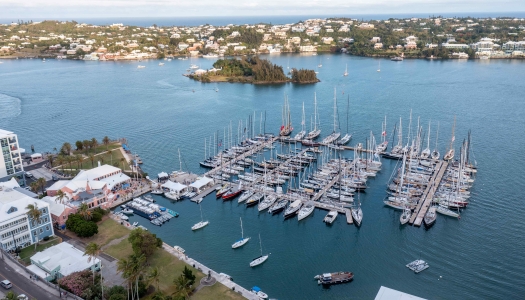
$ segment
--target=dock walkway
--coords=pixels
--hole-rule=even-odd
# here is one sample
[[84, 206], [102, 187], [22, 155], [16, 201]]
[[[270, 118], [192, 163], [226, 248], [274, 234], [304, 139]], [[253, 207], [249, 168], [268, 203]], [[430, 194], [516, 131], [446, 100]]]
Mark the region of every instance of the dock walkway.
[[421, 224], [427, 211], [431, 205], [434, 194], [439, 186], [439, 185], [448, 166], [448, 162], [444, 161], [440, 161], [436, 166], [436, 170], [430, 180], [416, 208], [409, 221], [410, 224], [416, 226], [421, 226]]
[[353, 219], [351, 209], [347, 208], [345, 209], [346, 219], [348, 224], [353, 224]]

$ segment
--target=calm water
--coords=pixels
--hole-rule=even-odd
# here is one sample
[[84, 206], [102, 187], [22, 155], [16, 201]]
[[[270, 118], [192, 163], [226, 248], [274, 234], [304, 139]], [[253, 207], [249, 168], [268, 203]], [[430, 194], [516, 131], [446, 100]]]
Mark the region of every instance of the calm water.
[[[384, 160], [383, 169], [376, 178], [369, 181], [369, 188], [362, 196], [364, 219], [361, 229], [348, 225], [342, 216], [330, 228], [321, 222], [326, 212], [317, 210], [306, 221], [287, 220], [238, 205], [236, 201], [224, 203], [211, 195], [202, 202], [205, 218], [211, 220], [209, 226], [197, 232], [189, 230], [201, 217], [197, 205], [188, 201], [173, 204], [159, 197], [160, 203], [179, 212], [181, 216], [162, 227], [154, 227], [139, 216], [135, 219], [157, 233], [169, 244], [183, 246], [188, 254], [219, 272], [227, 273], [246, 288], [257, 284], [271, 296], [282, 299], [372, 299], [382, 285], [430, 299], [518, 299], [525, 295], [523, 280], [525, 269], [523, 233], [525, 229], [521, 192], [525, 176], [522, 171], [525, 121], [523, 61], [443, 61], [409, 60], [397, 63], [381, 59], [381, 73], [377, 72], [379, 60], [338, 55], [301, 56], [271, 56], [272, 61], [285, 67], [314, 68], [322, 61], [318, 76], [322, 81], [315, 85], [295, 85], [201, 84], [181, 76], [191, 63], [210, 68], [214, 60], [172, 61], [159, 68], [157, 61], [141, 62], [147, 68], [137, 69], [137, 63], [19, 60], [0, 63], [0, 128], [18, 132], [21, 147], [28, 149], [33, 143], [37, 151], [49, 151], [65, 142], [104, 136], [128, 138], [130, 147], [142, 156], [145, 170], [151, 174], [179, 169], [177, 149], [181, 150], [185, 169], [202, 173], [197, 161], [204, 156], [204, 140], [218, 130], [222, 138], [224, 128], [231, 122], [236, 133], [238, 121], [256, 112], [255, 128], [258, 133], [260, 112], [267, 111], [266, 132], [276, 132], [281, 123], [281, 110], [284, 94], [289, 96], [294, 125], [298, 129], [304, 100], [308, 124], [313, 108], [313, 93], [317, 93], [323, 133], [331, 129], [333, 92], [335, 86], [340, 103], [341, 125], [345, 129], [346, 98], [350, 96], [350, 131], [355, 135], [350, 143], [365, 142], [371, 129], [378, 136], [383, 118], [387, 115], [389, 137], [395, 123], [402, 117], [406, 136], [409, 112], [413, 109], [414, 125], [419, 115], [425, 127], [432, 120], [432, 138], [440, 121], [439, 143], [442, 154], [450, 140], [453, 117], [457, 115], [456, 146], [472, 128], [474, 156], [479, 169], [470, 204], [459, 221], [440, 216], [432, 230], [399, 225], [399, 213], [383, 206], [384, 188], [396, 162]], [[355, 272], [355, 282], [325, 289], [317, 285], [312, 276], [322, 272], [348, 270]], [[253, 270], [247, 265], [259, 252], [257, 236], [261, 233], [264, 252], [272, 252], [268, 262]], [[420, 257], [428, 261], [431, 267], [421, 274], [414, 275], [403, 265]], [[240, 237], [239, 217], [243, 217], [245, 234], [254, 238], [242, 249], [232, 250], [230, 245]], [[341, 76], [347, 63], [349, 77]]]

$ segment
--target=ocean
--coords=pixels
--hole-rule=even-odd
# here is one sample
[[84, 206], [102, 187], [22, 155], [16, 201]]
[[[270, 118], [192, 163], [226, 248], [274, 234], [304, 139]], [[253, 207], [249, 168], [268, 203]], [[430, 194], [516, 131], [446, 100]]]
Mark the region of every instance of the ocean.
[[[182, 246], [188, 255], [219, 272], [227, 273], [238, 283], [247, 288], [257, 285], [271, 297], [281, 299], [372, 299], [382, 285], [428, 299], [521, 299], [525, 293], [522, 276], [525, 272], [523, 233], [525, 229], [521, 192], [525, 176], [521, 168], [525, 163], [523, 156], [525, 116], [523, 71], [525, 62], [517, 60], [435, 60], [406, 60], [401, 62], [336, 54], [304, 55], [284, 55], [266, 56], [286, 70], [290, 67], [316, 69], [321, 83], [305, 85], [284, 84], [262, 85], [196, 82], [182, 76], [192, 63], [208, 69], [215, 60], [199, 58], [186, 61], [174, 60], [160, 67], [155, 60], [139, 62], [147, 68], [137, 69], [138, 62], [101, 62], [58, 60], [4, 60], [0, 67], [0, 128], [16, 132], [21, 146], [28, 150], [32, 144], [37, 152], [51, 151], [63, 143], [95, 137], [127, 138], [131, 149], [142, 157], [144, 170], [154, 178], [158, 172], [178, 170], [181, 164], [177, 155], [180, 148], [183, 169], [196, 173], [206, 172], [197, 163], [205, 157], [205, 142], [217, 132], [224, 142], [224, 132], [231, 122], [235, 137], [241, 118], [244, 122], [255, 113], [254, 127], [257, 134], [263, 126], [267, 132], [278, 133], [284, 96], [288, 96], [295, 131], [299, 130], [304, 102], [308, 131], [316, 92], [323, 137], [332, 131], [334, 89], [338, 100], [339, 124], [346, 131], [346, 102], [350, 102], [348, 124], [353, 137], [350, 145], [365, 143], [371, 131], [379, 140], [382, 120], [387, 116], [387, 135], [390, 141], [394, 126], [402, 116], [405, 138], [411, 109], [413, 131], [419, 118], [425, 132], [430, 121], [432, 146], [439, 121], [438, 147], [443, 154], [450, 143], [453, 120], [456, 115], [456, 148], [472, 129], [472, 152], [478, 169], [470, 203], [460, 220], [439, 216], [435, 225], [430, 230], [398, 224], [400, 213], [384, 206], [385, 187], [397, 162], [383, 159], [383, 167], [378, 176], [369, 180], [369, 188], [360, 196], [364, 216], [361, 228], [346, 224], [345, 218], [340, 216], [331, 227], [321, 222], [327, 211], [316, 210], [312, 216], [299, 222], [296, 218], [284, 221], [281, 215], [272, 216], [233, 202], [224, 203], [210, 194], [202, 203], [202, 212], [211, 224], [195, 233], [189, 228], [200, 220], [199, 206], [188, 200], [174, 203], [158, 196], [159, 203], [180, 213], [180, 217], [159, 228], [136, 216], [130, 219], [147, 227], [169, 244]], [[318, 273], [350, 270], [356, 275], [353, 282], [324, 289], [312, 279]], [[259, 254], [258, 234], [262, 237], [263, 252], [271, 252], [270, 258], [261, 267], [249, 268], [249, 262]], [[426, 260], [431, 267], [420, 274], [414, 274], [404, 265], [418, 258]], [[253, 238], [242, 249], [232, 250], [231, 246], [240, 236], [239, 216], [243, 218], [244, 234]], [[266, 113], [266, 122], [260, 122], [260, 113]], [[345, 151], [344, 156], [352, 159], [353, 152]], [[347, 64], [349, 76], [342, 76]], [[380, 60], [381, 72], [377, 72]]]

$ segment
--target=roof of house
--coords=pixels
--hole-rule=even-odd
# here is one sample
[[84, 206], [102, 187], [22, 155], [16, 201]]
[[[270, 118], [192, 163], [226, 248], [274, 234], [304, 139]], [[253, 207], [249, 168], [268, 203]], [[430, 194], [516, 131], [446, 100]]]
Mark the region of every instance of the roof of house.
[[57, 203], [56, 198], [58, 197], [45, 196], [47, 197], [42, 198], [41, 200], [49, 204], [49, 209], [50, 213], [56, 216], [60, 216], [63, 213], [67, 206], [65, 204]]
[[52, 191], [56, 191], [67, 185], [69, 182], [69, 180], [57, 180], [53, 185], [48, 188], [47, 189], [47, 190]]
[[112, 173], [117, 172], [121, 172], [121, 169], [120, 169], [116, 167], [105, 164], [89, 170], [81, 170], [78, 174], [73, 180], [93, 180], [104, 176], [108, 176]]
[[0, 221], [6, 221], [18, 217], [27, 213], [26, 207], [30, 204], [36, 204], [40, 209], [49, 206], [46, 202], [33, 198], [21, 192], [18, 188], [14, 189], [10, 187], [2, 186], [0, 182]]
[[95, 258], [88, 262], [88, 256], [84, 256], [83, 252], [67, 242], [64, 242], [48, 248], [43, 251], [37, 253], [31, 257], [31, 261], [36, 262], [42, 266], [44, 270], [50, 272], [58, 268], [63, 276], [66, 276], [74, 272], [85, 270], [98, 263], [100, 260]]

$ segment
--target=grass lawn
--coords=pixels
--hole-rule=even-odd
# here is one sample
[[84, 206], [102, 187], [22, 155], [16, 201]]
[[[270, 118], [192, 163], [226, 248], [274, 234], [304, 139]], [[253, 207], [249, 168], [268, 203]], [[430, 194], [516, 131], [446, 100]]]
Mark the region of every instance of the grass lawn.
[[203, 287], [203, 288], [193, 295], [191, 297], [192, 300], [223, 300], [238, 299], [240, 300], [245, 298], [236, 292], [231, 290], [222, 284], [217, 283], [212, 286], [207, 287]]
[[43, 244], [41, 244], [37, 245], [36, 250], [34, 245], [31, 245], [21, 250], [20, 254], [19, 255], [22, 261], [27, 264], [27, 265], [31, 263], [30, 261], [30, 257], [34, 255], [36, 253], [44, 250], [52, 246], [56, 245], [60, 243], [62, 239], [58, 237], [53, 238], [55, 239], [51, 239]]
[[91, 242], [94, 242], [101, 246], [105, 246], [106, 245], [113, 240], [117, 239], [129, 234], [131, 231], [120, 224], [111, 218], [107, 218], [98, 224], [98, 234], [95, 235], [89, 238], [78, 238], [83, 242], [87, 244]]
[[[107, 146], [103, 145], [100, 145], [95, 148], [90, 150], [86, 153], [86, 151], [73, 151], [73, 155], [69, 156], [75, 158], [76, 155], [82, 155], [83, 159], [82, 163], [80, 164], [80, 169], [91, 169], [97, 166], [100, 160], [102, 164], [106, 164], [115, 165], [116, 162], [119, 168], [122, 168], [122, 164], [120, 160], [123, 156], [119, 148], [121, 147], [120, 143], [113, 143]], [[54, 157], [53, 166], [60, 170], [65, 169], [71, 169], [74, 173], [79, 167], [78, 161], [72, 161], [71, 164], [65, 160], [61, 165], [58, 157]], [[90, 154], [95, 154], [95, 159], [92, 163], [89, 157]], [[67, 159], [69, 157], [64, 157]]]
[[131, 245], [126, 238], [119, 243], [115, 245], [112, 245], [108, 247], [104, 250], [104, 252], [118, 259], [122, 259], [127, 257], [132, 254], [133, 254], [133, 251]]

